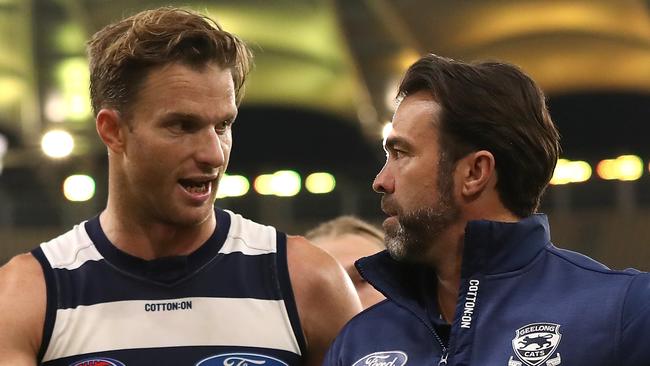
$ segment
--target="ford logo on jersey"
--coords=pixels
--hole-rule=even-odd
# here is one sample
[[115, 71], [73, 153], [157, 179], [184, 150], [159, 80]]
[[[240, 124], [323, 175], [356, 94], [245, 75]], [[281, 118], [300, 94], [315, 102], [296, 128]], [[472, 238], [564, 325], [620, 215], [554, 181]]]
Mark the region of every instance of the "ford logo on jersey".
[[72, 364], [69, 366], [126, 366], [121, 362], [113, 359], [107, 358], [92, 358], [90, 359], [86, 359]]
[[407, 355], [403, 352], [399, 351], [385, 351], [383, 352], [376, 352], [365, 356], [355, 362], [352, 366], [402, 366], [406, 364], [408, 359]]
[[254, 366], [258, 365], [271, 366], [288, 366], [288, 364], [282, 361], [272, 357], [258, 354], [246, 353], [230, 353], [228, 354], [223, 354], [212, 356], [202, 360], [195, 365], [198, 366]]

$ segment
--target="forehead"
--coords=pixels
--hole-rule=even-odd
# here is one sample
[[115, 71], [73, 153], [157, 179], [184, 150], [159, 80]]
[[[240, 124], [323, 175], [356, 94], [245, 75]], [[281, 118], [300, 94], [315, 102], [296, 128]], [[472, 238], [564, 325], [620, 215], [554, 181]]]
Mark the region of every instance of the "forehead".
[[410, 142], [414, 142], [422, 139], [426, 139], [432, 142], [431, 138], [437, 135], [439, 115], [441, 110], [440, 106], [428, 92], [421, 91], [408, 96], [401, 101], [393, 117], [392, 124], [392, 128], [387, 138], [387, 142], [394, 140], [400, 141], [405, 140]]
[[144, 80], [136, 96], [135, 108], [154, 108], [161, 112], [179, 112], [203, 114], [218, 118], [219, 115], [236, 113], [235, 92], [231, 71], [214, 64], [207, 64], [199, 68], [192, 67], [179, 63], [171, 63], [152, 69]]

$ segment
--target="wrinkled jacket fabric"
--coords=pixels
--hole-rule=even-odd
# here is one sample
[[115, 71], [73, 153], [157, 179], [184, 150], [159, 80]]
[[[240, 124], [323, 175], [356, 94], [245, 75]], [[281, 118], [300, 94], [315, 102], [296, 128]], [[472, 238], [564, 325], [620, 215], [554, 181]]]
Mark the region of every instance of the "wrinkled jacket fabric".
[[324, 366], [418, 366], [422, 365], [529, 366], [579, 365], [600, 366], [650, 366], [650, 274], [634, 270], [614, 271], [583, 255], [555, 247], [550, 241], [550, 232], [546, 216], [537, 214], [515, 223], [471, 221], [466, 229], [460, 289], [448, 343], [443, 342], [433, 325], [439, 314], [435, 305], [435, 272], [423, 266], [397, 262], [385, 252], [359, 260], [356, 264], [363, 277], [386, 296], [386, 300], [366, 310], [354, 318], [344, 327], [327, 354]]

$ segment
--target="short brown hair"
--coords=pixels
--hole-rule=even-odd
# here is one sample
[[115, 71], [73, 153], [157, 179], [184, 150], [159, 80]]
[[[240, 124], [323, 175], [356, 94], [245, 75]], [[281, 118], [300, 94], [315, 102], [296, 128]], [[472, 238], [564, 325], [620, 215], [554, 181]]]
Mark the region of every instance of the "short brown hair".
[[541, 197], [553, 174], [560, 153], [559, 134], [548, 112], [543, 92], [532, 79], [516, 66], [501, 62], [486, 62], [466, 63], [430, 54], [414, 63], [407, 71], [399, 87], [398, 96], [402, 98], [420, 91], [428, 91], [441, 107], [440, 118], [440, 144], [442, 153], [454, 164], [471, 151], [484, 150], [490, 151], [495, 157], [496, 169], [499, 174], [496, 188], [504, 205], [519, 217], [529, 216], [537, 210]]
[[374, 226], [356, 217], [348, 215], [344, 215], [322, 223], [310, 230], [305, 235], [306, 238], [312, 241], [319, 238], [328, 237], [337, 237], [348, 234], [362, 235], [372, 240], [377, 243], [379, 247], [383, 248], [384, 236], [383, 232]]
[[102, 107], [110, 107], [127, 114], [142, 82], [153, 68], [173, 62], [179, 62], [198, 69], [209, 63], [213, 62], [224, 68], [230, 68], [232, 75], [235, 89], [237, 105], [243, 96], [243, 86], [252, 62], [252, 54], [248, 47], [237, 37], [223, 30], [217, 22], [206, 16], [187, 10], [169, 7], [144, 11], [105, 27], [93, 35], [87, 46], [90, 63], [90, 91], [93, 110], [96, 115]]

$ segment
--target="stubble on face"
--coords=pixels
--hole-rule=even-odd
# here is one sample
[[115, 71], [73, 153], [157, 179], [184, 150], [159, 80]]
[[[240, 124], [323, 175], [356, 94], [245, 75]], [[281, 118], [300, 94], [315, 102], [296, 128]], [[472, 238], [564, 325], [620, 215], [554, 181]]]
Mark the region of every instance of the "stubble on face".
[[422, 261], [424, 256], [440, 237], [460, 216], [460, 209], [453, 196], [453, 164], [445, 159], [443, 154], [439, 160], [439, 172], [437, 178], [438, 193], [434, 205], [427, 207], [421, 207], [406, 211], [390, 198], [386, 196], [382, 197], [382, 206], [396, 212], [397, 218], [397, 225], [384, 225], [386, 247], [391, 257], [399, 261], [410, 261], [415, 262]]

